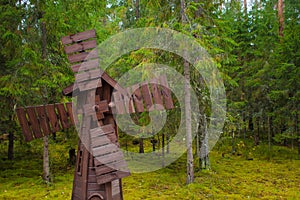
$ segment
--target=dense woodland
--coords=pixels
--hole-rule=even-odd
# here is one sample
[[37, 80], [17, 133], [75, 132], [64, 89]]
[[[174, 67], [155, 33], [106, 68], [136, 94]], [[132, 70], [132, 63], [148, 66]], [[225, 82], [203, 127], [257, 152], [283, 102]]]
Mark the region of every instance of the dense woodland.
[[[246, 144], [252, 147], [264, 146], [270, 160], [276, 154], [271, 152], [279, 146], [284, 146], [300, 158], [300, 107], [300, 3], [296, 0], [180, 0], [134, 0], [130, 1], [112, 0], [44, 0], [1, 0], [0, 9], [0, 66], [0, 108], [1, 112], [0, 141], [6, 152], [5, 159], [14, 160], [18, 149], [35, 147], [25, 143], [15, 111], [16, 107], [71, 101], [62, 95], [61, 90], [74, 82], [74, 77], [60, 41], [61, 37], [94, 28], [97, 33], [97, 40], [99, 44], [111, 36], [128, 29], [143, 27], [159, 27], [173, 29], [194, 38], [209, 52], [221, 73], [226, 88], [227, 108], [227, 116], [221, 139], [231, 141], [226, 143], [230, 148], [230, 155], [238, 154], [241, 147]], [[109, 67], [108, 72], [115, 79], [143, 62], [167, 64], [183, 74], [185, 61], [175, 55], [157, 50], [142, 49], [123, 56]], [[176, 123], [179, 119], [176, 114], [176, 110], [170, 110], [167, 123], [161, 132], [152, 138], [144, 141], [138, 138], [129, 137], [120, 131], [120, 143], [122, 147], [141, 152], [159, 148], [173, 138], [171, 134], [176, 134]], [[209, 94], [201, 76], [191, 69], [191, 84], [199, 97], [198, 101], [202, 111], [198, 137], [193, 144], [194, 164], [198, 166], [197, 162], [201, 148], [199, 142], [206, 130], [210, 114], [210, 105]], [[71, 149], [76, 149], [77, 141], [75, 130], [69, 130], [50, 137], [51, 142], [64, 138], [62, 144], [67, 152]], [[147, 113], [141, 113], [136, 120], [141, 124], [147, 124]], [[201, 156], [200, 168], [213, 168], [213, 163], [209, 164], [209, 160], [205, 159], [204, 164]], [[245, 159], [252, 159], [252, 155], [247, 154]], [[222, 152], [222, 157], [226, 156], [227, 152]]]

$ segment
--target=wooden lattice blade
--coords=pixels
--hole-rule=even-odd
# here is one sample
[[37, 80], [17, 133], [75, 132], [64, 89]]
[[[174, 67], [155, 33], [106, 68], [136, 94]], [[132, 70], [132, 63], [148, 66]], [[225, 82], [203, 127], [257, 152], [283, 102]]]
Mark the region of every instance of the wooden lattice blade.
[[16, 109], [17, 116], [19, 120], [25, 139], [27, 142], [35, 139], [43, 137], [61, 130], [66, 129], [74, 125], [74, 120], [72, 111], [71, 107], [71, 103], [61, 103], [57, 104], [51, 104], [38, 106], [22, 107]]
[[110, 124], [104, 125], [97, 128], [92, 129], [90, 132], [91, 136], [91, 144], [92, 154], [94, 158], [97, 182], [99, 184], [110, 182], [130, 175], [128, 167], [125, 161], [123, 153], [119, 147], [114, 127]]
[[166, 110], [175, 108], [172, 100], [171, 91], [168, 86], [166, 76], [160, 76], [160, 77], [134, 85], [126, 89], [126, 93], [124, 93], [124, 90], [116, 91], [113, 94], [114, 99], [112, 104], [114, 108], [113, 111], [114, 114], [121, 114], [142, 112], [146, 111], [161, 110], [166, 109]]

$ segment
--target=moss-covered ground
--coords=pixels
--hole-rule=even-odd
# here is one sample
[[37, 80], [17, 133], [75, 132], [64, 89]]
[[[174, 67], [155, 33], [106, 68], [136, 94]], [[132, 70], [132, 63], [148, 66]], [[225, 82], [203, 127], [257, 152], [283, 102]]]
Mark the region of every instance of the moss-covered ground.
[[[266, 145], [262, 144], [256, 147], [252, 146], [250, 142], [247, 144], [239, 141], [236, 145], [236, 153], [232, 156], [230, 142], [222, 139], [210, 154], [211, 169], [200, 170], [196, 165], [195, 179], [195, 183], [188, 185], [185, 184], [185, 154], [174, 163], [167, 167], [157, 171], [149, 173], [133, 174], [129, 177], [123, 179], [123, 191], [125, 199], [226, 199], [300, 199], [300, 161], [297, 157], [297, 151], [287, 147], [273, 146], [270, 153]], [[46, 184], [42, 179], [42, 140], [37, 140], [25, 145], [16, 144], [15, 151], [15, 161], [9, 161], [5, 159], [5, 152], [7, 145], [5, 142], [0, 145], [0, 199], [57, 199], [61, 200], [70, 199], [71, 195], [74, 166], [70, 166], [67, 161], [68, 151], [68, 147], [62, 143], [51, 142], [50, 148], [52, 183]]]

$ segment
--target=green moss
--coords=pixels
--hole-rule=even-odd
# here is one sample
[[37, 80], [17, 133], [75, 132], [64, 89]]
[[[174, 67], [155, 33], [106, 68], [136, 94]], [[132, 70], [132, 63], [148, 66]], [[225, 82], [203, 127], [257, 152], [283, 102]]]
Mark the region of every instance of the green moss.
[[[154, 172], [139, 174], [134, 174], [123, 179], [123, 191], [125, 199], [130, 200], [145, 199], [217, 199], [300, 199], [300, 160], [292, 159], [297, 152], [285, 147], [273, 147], [272, 150], [276, 152], [270, 157], [266, 156], [263, 150], [267, 151], [267, 146], [263, 144], [254, 148], [248, 144], [238, 150], [242, 152], [252, 152], [253, 160], [247, 160], [245, 155], [230, 155], [230, 146], [224, 142], [218, 144], [217, 148], [210, 153], [211, 166], [210, 170], [195, 171], [195, 183], [188, 185], [185, 184], [186, 178], [185, 172], [186, 168], [185, 162], [186, 158], [185, 154], [174, 163], [165, 168]], [[33, 144], [21, 145], [16, 143], [16, 157], [15, 161], [8, 161], [4, 159], [5, 156], [6, 144], [0, 145], [1, 158], [0, 161], [0, 199], [52, 199], [63, 200], [71, 198], [73, 175], [74, 166], [69, 166], [67, 162], [68, 151], [64, 142], [50, 143], [50, 151], [52, 177], [53, 183], [47, 184], [41, 179], [42, 171], [42, 141], [38, 141]], [[221, 155], [225, 152], [225, 156]]]

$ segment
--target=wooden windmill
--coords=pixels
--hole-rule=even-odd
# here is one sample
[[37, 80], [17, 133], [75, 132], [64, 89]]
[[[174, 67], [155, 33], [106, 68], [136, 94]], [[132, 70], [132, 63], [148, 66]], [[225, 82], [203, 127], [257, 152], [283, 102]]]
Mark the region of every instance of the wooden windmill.
[[[16, 112], [26, 141], [30, 141], [68, 128], [80, 122], [80, 140], [78, 146], [77, 157], [74, 175], [72, 198], [74, 200], [114, 200], [123, 199], [121, 179], [130, 175], [127, 165], [122, 152], [119, 148], [118, 139], [118, 130], [117, 125], [113, 117], [113, 113], [120, 114], [148, 111], [153, 108], [154, 103], [162, 105], [159, 109], [165, 108], [169, 109], [173, 108], [173, 102], [171, 96], [171, 92], [167, 86], [166, 76], [162, 76], [144, 83], [135, 85], [129, 88], [123, 88], [99, 67], [98, 51], [90, 51], [97, 46], [96, 39], [96, 34], [94, 30], [91, 30], [67, 36], [62, 38], [62, 42], [65, 47], [65, 51], [68, 56], [68, 60], [72, 64], [71, 68], [76, 75], [77, 82], [63, 90], [63, 94], [67, 96], [77, 95], [84, 104], [76, 109], [77, 113], [73, 113], [72, 103], [61, 103], [17, 108]], [[78, 115], [83, 116], [78, 119]]]

